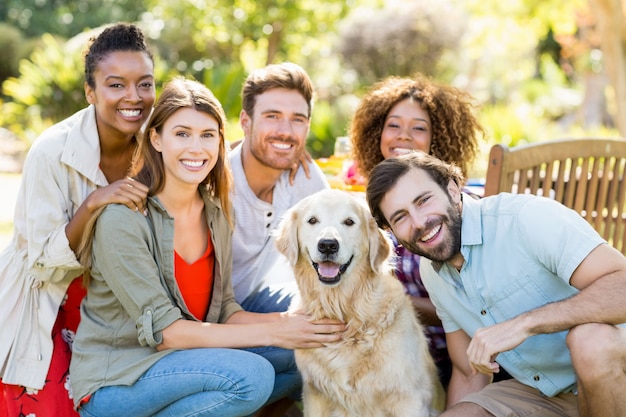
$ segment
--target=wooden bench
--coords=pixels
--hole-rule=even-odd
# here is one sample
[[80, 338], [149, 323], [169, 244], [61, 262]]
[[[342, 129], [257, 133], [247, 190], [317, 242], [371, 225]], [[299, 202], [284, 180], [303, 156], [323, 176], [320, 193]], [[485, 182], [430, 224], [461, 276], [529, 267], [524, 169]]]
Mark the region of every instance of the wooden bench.
[[498, 143], [491, 148], [485, 186], [484, 196], [494, 195], [501, 192], [526, 193], [550, 197], [575, 210], [589, 222], [601, 236], [617, 249], [626, 255], [626, 185], [623, 180], [626, 168], [626, 138], [582, 138], [557, 140], [509, 148]]

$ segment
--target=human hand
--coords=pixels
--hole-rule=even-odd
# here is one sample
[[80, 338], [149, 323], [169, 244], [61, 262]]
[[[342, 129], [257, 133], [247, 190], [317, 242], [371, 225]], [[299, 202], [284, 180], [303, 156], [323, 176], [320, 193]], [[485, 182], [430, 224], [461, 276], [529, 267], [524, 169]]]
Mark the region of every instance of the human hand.
[[494, 325], [478, 329], [475, 333], [471, 341], [467, 350], [468, 360], [474, 376], [478, 373], [489, 374], [498, 373], [500, 369], [498, 363], [494, 361], [499, 353], [508, 351], [516, 347], [531, 335], [521, 326], [519, 320], [513, 319]]
[[280, 319], [272, 323], [272, 337], [273, 341], [272, 345], [290, 349], [315, 348], [324, 346], [328, 343], [339, 341], [342, 337], [343, 332], [346, 330], [346, 325], [339, 320], [327, 319], [322, 319], [313, 321], [310, 316], [299, 313], [289, 312], [285, 312], [280, 314]]
[[237, 140], [230, 143], [229, 150], [232, 150], [236, 148], [243, 140], [239, 139], [241, 140]]
[[124, 178], [96, 190], [89, 196], [95, 209], [99, 208], [108, 204], [116, 203], [125, 205], [135, 211], [142, 212], [145, 216], [146, 202], [147, 195], [149, 190], [147, 186], [131, 178]]
[[307, 178], [311, 178], [310, 174], [309, 163], [314, 161], [309, 152], [305, 149], [302, 153], [300, 157], [298, 162], [294, 164], [290, 170], [290, 174], [289, 179], [290, 185], [294, 185], [295, 177], [299, 167], [302, 166], [302, 167]]

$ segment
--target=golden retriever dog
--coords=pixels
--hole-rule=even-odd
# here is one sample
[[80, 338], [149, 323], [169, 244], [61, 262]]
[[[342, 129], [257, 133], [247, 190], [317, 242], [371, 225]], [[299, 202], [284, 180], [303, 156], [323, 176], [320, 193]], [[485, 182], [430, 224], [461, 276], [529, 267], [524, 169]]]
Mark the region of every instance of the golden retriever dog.
[[337, 190], [324, 190], [310, 196], [298, 203], [286, 213], [276, 232], [276, 245], [293, 266], [301, 297], [291, 307], [310, 315], [315, 319], [330, 318], [342, 320], [349, 326], [341, 341], [321, 348], [295, 350], [296, 363], [303, 376], [303, 404], [305, 417], [426, 417], [438, 414], [431, 407], [436, 378], [436, 369], [428, 350], [426, 337], [401, 283], [394, 277], [389, 260], [393, 252], [392, 243], [377, 226], [364, 202], [346, 192]]

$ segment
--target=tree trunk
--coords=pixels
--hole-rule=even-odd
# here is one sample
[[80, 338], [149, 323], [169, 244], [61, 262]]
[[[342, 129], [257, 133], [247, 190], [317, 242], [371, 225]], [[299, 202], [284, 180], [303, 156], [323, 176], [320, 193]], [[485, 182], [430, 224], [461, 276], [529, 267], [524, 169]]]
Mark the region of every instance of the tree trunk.
[[272, 64], [276, 56], [279, 51], [281, 44], [283, 32], [283, 24], [280, 22], [274, 22], [272, 25], [273, 29], [271, 34], [269, 35], [268, 39], [267, 56], [266, 65]]
[[626, 0], [589, 0], [590, 7], [595, 14], [601, 39], [603, 54], [603, 60], [607, 74], [614, 91], [615, 109], [615, 118], [616, 124], [621, 136], [626, 137], [626, 25], [625, 21], [626, 17]]

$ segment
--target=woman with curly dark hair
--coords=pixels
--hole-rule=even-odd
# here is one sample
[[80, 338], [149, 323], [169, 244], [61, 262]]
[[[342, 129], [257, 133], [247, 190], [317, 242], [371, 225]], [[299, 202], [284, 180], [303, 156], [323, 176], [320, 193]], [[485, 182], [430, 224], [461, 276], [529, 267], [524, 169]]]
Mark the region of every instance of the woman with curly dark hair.
[[373, 85], [370, 90], [362, 99], [354, 114], [350, 127], [349, 134], [351, 139], [353, 156], [357, 164], [360, 174], [367, 178], [372, 168], [384, 159], [414, 150], [421, 150], [449, 163], [455, 163], [466, 175], [477, 154], [479, 135], [485, 133], [473, 113], [473, 99], [468, 93], [450, 86], [440, 84], [423, 75], [419, 74], [411, 78], [389, 77]]
[[[485, 133], [473, 113], [472, 97], [467, 93], [453, 87], [440, 84], [419, 73], [411, 78], [389, 77], [373, 85], [369, 91], [362, 99], [354, 114], [349, 130], [352, 146], [352, 153], [358, 172], [366, 179], [377, 164], [385, 159], [418, 150], [431, 154], [446, 162], [457, 164], [466, 176], [478, 150], [478, 136]], [[446, 388], [451, 374], [451, 363], [447, 350], [444, 331], [419, 274], [419, 256], [403, 248], [392, 235], [397, 253], [396, 275], [404, 285], [423, 324], [429, 337], [431, 353], [438, 367], [440, 380]]]

